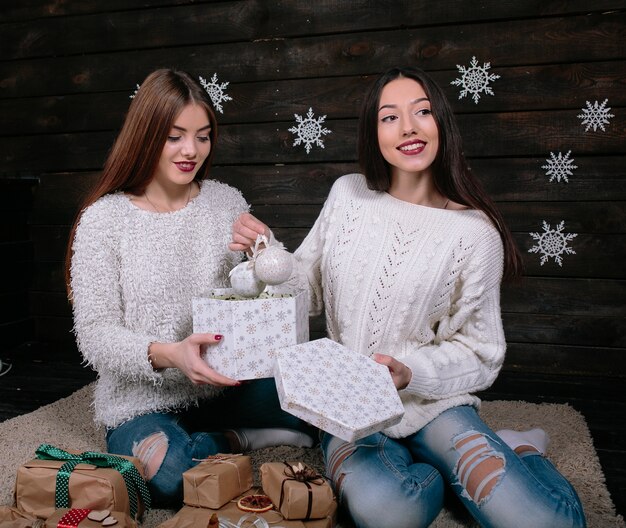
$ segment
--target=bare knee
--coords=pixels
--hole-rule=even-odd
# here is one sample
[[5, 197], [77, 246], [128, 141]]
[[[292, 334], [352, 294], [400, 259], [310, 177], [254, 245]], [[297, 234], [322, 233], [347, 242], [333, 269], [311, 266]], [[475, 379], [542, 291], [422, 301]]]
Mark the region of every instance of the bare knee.
[[146, 480], [150, 480], [156, 475], [162, 464], [168, 449], [168, 438], [164, 432], [157, 432], [134, 444], [132, 450], [133, 455], [138, 458], [143, 468], [144, 476]]
[[493, 449], [482, 434], [477, 432], [471, 432], [456, 439], [454, 447], [461, 454], [455, 470], [459, 484], [463, 486], [469, 498], [478, 504], [487, 498], [494, 489], [504, 473], [505, 461], [504, 456]]

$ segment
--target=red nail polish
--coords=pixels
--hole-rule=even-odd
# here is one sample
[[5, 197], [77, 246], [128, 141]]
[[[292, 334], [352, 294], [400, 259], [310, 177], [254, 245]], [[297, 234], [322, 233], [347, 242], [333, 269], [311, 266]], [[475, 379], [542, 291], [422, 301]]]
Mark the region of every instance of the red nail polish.
[[219, 340], [218, 341], [222, 339], [224, 337], [221, 335], [217, 334], [214, 336], [215, 340]]

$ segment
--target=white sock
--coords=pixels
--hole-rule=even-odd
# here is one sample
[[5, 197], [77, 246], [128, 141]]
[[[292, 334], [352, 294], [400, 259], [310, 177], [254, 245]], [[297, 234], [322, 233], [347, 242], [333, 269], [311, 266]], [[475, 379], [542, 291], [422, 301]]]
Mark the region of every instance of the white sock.
[[525, 445], [531, 446], [538, 450], [538, 451], [545, 456], [549, 442], [549, 438], [547, 434], [543, 429], [537, 428], [525, 431], [517, 431], [505, 429], [495, 432], [510, 448], [514, 450], [518, 447]]
[[260, 428], [256, 429], [250, 428], [241, 428], [243, 429], [231, 430], [240, 442], [242, 452], [276, 446], [285, 445], [300, 447], [312, 447], [313, 443], [313, 438], [306, 434], [296, 430], [280, 428]]

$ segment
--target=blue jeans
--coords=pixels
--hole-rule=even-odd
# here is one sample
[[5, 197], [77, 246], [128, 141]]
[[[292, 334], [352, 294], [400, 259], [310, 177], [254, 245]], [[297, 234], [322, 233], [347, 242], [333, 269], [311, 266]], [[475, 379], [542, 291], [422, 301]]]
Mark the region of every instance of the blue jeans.
[[462, 406], [447, 410], [418, 432], [403, 439], [392, 439], [379, 432], [353, 443], [347, 443], [325, 432], [322, 437], [322, 447], [327, 471], [340, 502], [358, 528], [373, 527], [415, 528], [429, 526], [442, 509], [445, 489], [451, 489], [483, 528], [569, 528], [586, 526], [582, 505], [574, 489], [546, 458], [536, 453], [519, 457], [481, 420], [473, 407]]
[[251, 381], [236, 387], [229, 387], [217, 398], [201, 402], [200, 406], [177, 412], [158, 412], [139, 416], [113, 429], [109, 429], [106, 434], [107, 448], [111, 454], [133, 455], [133, 449], [143, 440], [157, 433], [164, 433], [167, 439], [167, 453], [156, 474], [148, 482], [153, 505], [159, 507], [180, 507], [183, 495], [182, 473], [196, 465], [198, 460], [214, 454], [232, 452], [230, 443], [221, 431], [243, 427], [250, 428], [265, 428], [272, 427], [292, 429], [315, 435], [315, 429], [299, 419], [283, 411], [280, 406], [273, 377]]

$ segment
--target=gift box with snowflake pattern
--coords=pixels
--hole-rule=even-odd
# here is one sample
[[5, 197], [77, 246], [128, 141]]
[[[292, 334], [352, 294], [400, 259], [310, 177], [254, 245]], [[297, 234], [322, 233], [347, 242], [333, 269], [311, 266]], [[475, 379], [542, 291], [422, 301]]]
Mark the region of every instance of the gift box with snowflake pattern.
[[303, 291], [278, 290], [271, 294], [265, 293], [256, 298], [242, 298], [234, 294], [232, 289], [212, 289], [206, 296], [193, 298], [193, 332], [198, 333], [208, 332], [224, 335], [218, 344], [209, 346], [205, 358], [209, 366], [221, 374], [237, 380], [241, 380], [272, 377], [275, 358], [279, 349], [308, 341], [309, 335], [308, 294]]
[[398, 423], [404, 414], [404, 409], [387, 367], [379, 364], [371, 359], [327, 338], [323, 338], [280, 350], [275, 365], [275, 379], [281, 406], [286, 411], [329, 433], [349, 442], [357, 440]]

